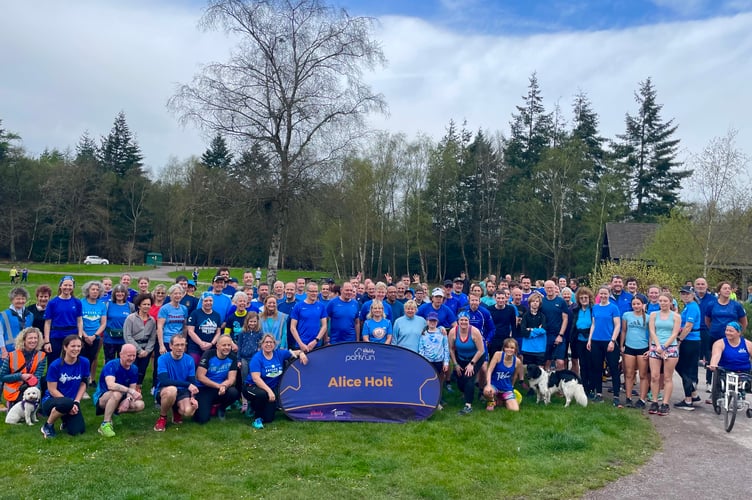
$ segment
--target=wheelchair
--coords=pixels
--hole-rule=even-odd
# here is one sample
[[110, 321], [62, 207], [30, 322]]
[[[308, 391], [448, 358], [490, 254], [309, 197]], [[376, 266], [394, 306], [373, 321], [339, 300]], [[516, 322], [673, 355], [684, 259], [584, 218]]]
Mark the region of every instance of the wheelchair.
[[717, 367], [713, 374], [711, 392], [711, 399], [715, 413], [719, 415], [724, 413], [724, 427], [727, 433], [732, 431], [735, 422], [737, 411], [744, 410], [748, 418], [752, 418], [752, 408], [749, 401], [746, 400], [746, 394], [752, 391], [752, 375], [748, 372], [737, 372], [726, 370], [721, 367]]

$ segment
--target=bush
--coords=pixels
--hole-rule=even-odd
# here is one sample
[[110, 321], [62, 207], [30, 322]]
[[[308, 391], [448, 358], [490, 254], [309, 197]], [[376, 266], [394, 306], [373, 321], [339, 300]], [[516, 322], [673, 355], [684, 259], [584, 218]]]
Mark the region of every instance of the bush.
[[673, 294], [678, 296], [678, 290], [684, 283], [686, 279], [656, 266], [649, 266], [645, 263], [640, 261], [624, 261], [616, 262], [608, 261], [601, 264], [595, 273], [589, 275], [589, 283], [593, 289], [610, 282], [613, 275], [619, 275], [623, 277], [625, 281], [629, 277], [633, 277], [637, 279], [639, 290], [644, 293], [647, 291], [648, 286], [655, 284], [662, 286], [669, 287]]

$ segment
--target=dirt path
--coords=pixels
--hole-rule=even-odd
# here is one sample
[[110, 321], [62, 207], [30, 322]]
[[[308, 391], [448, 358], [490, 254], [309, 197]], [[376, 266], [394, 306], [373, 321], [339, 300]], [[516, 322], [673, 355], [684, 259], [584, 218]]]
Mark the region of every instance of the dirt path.
[[[703, 402], [710, 396], [705, 391], [705, 384], [701, 382], [701, 403], [696, 404], [696, 411], [686, 411], [673, 408], [667, 417], [649, 416], [663, 439], [662, 449], [653, 456], [647, 464], [631, 475], [620, 479], [582, 497], [586, 499], [679, 498], [690, 499], [704, 497], [719, 499], [734, 499], [746, 497], [752, 489], [749, 485], [748, 471], [752, 470], [752, 419], [748, 419], [743, 412], [738, 412], [735, 426], [729, 434], [723, 429], [723, 417], [715, 414], [712, 406]], [[673, 402], [680, 400], [683, 393], [678, 375], [674, 379]], [[699, 368], [700, 380], [704, 381], [704, 369]]]

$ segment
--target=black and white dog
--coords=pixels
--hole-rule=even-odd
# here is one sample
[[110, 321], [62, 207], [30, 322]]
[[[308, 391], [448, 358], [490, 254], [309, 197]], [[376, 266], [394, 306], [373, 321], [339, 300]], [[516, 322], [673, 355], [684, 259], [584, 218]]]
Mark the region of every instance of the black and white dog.
[[545, 404], [549, 404], [551, 399], [551, 395], [557, 392], [563, 393], [566, 401], [565, 407], [569, 406], [573, 397], [580, 406], [586, 407], [588, 403], [588, 399], [580, 379], [572, 370], [562, 370], [549, 373], [537, 365], [532, 364], [527, 366], [527, 374], [530, 386], [535, 390], [537, 397], [536, 402], [538, 403], [542, 400]]
[[7, 413], [5, 422], [8, 424], [22, 423], [25, 419], [26, 424], [30, 426], [34, 423], [38, 421], [37, 416], [37, 411], [40, 403], [41, 393], [39, 388], [33, 386], [26, 389], [22, 396], [22, 400], [14, 405]]

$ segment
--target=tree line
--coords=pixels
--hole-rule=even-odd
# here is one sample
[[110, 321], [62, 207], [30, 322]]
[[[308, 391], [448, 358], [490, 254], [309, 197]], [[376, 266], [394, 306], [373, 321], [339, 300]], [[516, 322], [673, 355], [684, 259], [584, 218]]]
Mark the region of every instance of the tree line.
[[[538, 277], [559, 274], [582, 276], [594, 270], [600, 259], [605, 223], [613, 221], [688, 221], [701, 241], [692, 248], [703, 248], [705, 268], [718, 264], [725, 253], [716, 247], [717, 235], [726, 234], [729, 210], [746, 217], [748, 207], [707, 190], [699, 200], [680, 200], [681, 189], [706, 174], [731, 157], [702, 152], [687, 167], [679, 161], [678, 123], [664, 117], [652, 78], [641, 81], [634, 92], [634, 106], [626, 112], [623, 133], [611, 138], [601, 135], [598, 114], [584, 91], [574, 95], [569, 109], [546, 105], [536, 73], [530, 75], [527, 89], [511, 114], [508, 135], [450, 121], [440, 139], [364, 129], [364, 115], [385, 110], [385, 101], [362, 82], [362, 71], [375, 70], [385, 61], [378, 43], [372, 39], [372, 22], [315, 0], [211, 0], [202, 20], [204, 28], [224, 30], [239, 41], [229, 61], [207, 64], [191, 83], [180, 85], [167, 104], [182, 122], [193, 122], [214, 136], [201, 158], [177, 156], [157, 172], [145, 172], [142, 153], [122, 111], [116, 116], [112, 129], [98, 141], [84, 132], [74, 150], [52, 148], [34, 158], [18, 146], [18, 136], [0, 127], [0, 228], [6, 237], [0, 240], [0, 258], [79, 263], [86, 254], [102, 254], [114, 262], [141, 262], [145, 252], [160, 251], [166, 260], [194, 265], [265, 266], [272, 271], [278, 267], [331, 270], [335, 275], [417, 273], [432, 281], [466, 272], [470, 277], [521, 271]], [[746, 169], [746, 156], [740, 155], [727, 177]], [[661, 261], [654, 248], [652, 260]]]

